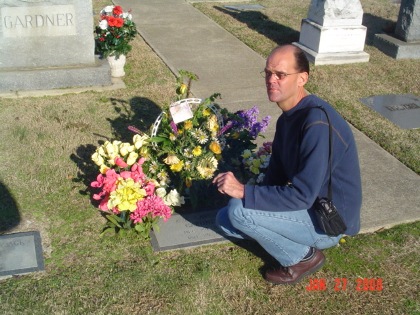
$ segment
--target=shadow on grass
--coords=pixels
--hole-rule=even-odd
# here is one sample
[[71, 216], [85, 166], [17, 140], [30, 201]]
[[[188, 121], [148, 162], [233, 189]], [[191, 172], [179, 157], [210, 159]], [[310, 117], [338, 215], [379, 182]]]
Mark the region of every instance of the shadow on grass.
[[375, 34], [382, 34], [384, 33], [389, 35], [393, 34], [396, 26], [396, 22], [373, 15], [369, 13], [365, 13], [363, 16], [363, 20], [362, 23], [367, 29], [366, 39], [365, 44], [372, 46], [375, 38]]
[[0, 235], [4, 233], [18, 225], [20, 221], [20, 214], [15, 200], [6, 185], [0, 182]]
[[128, 103], [127, 100], [111, 98], [110, 100], [114, 106], [114, 110], [119, 114], [119, 117], [115, 119], [108, 119], [113, 129], [113, 136], [118, 139], [124, 142], [132, 142], [133, 132], [128, 130], [128, 126], [133, 126], [145, 133], [150, 134], [150, 127], [151, 127], [162, 110], [156, 103], [146, 98], [138, 97], [134, 97]]
[[[275, 42], [278, 45], [290, 43], [299, 41], [300, 32], [284, 25], [279, 24], [270, 20], [269, 17], [262, 13], [257, 11], [241, 11], [231, 10], [221, 7], [215, 7], [218, 11], [231, 16], [240, 22], [245, 23], [249, 28], [254, 30]], [[386, 19], [367, 13], [363, 14], [363, 20], [362, 24], [367, 27], [366, 44], [372, 46], [376, 34], [385, 33], [389, 35], [393, 35], [396, 25], [396, 21]]]
[[231, 16], [240, 22], [247, 24], [249, 28], [254, 30], [275, 42], [275, 43], [279, 45], [294, 42], [299, 40], [299, 35], [301, 33], [293, 29], [284, 25], [279, 24], [270, 20], [266, 15], [260, 12], [256, 11], [240, 11], [230, 10], [225, 8], [219, 7], [214, 7], [223, 13]]
[[104, 140], [99, 140], [97, 145], [88, 144], [79, 146], [76, 150], [76, 153], [71, 155], [70, 158], [78, 167], [78, 171], [77, 175], [73, 180], [73, 182], [83, 183], [86, 188], [78, 192], [84, 196], [90, 194], [90, 183], [95, 180], [98, 174], [98, 167], [91, 159], [92, 154], [94, 153], [98, 145], [102, 145], [106, 141], [118, 140], [124, 142], [132, 142], [134, 133], [127, 128], [132, 125], [142, 132], [149, 134], [149, 130], [162, 109], [157, 104], [147, 98], [139, 97], [134, 97], [129, 101], [122, 99], [111, 98], [109, 99], [115, 111], [119, 116], [114, 119], [107, 119], [112, 128], [112, 138], [102, 135], [94, 134]]

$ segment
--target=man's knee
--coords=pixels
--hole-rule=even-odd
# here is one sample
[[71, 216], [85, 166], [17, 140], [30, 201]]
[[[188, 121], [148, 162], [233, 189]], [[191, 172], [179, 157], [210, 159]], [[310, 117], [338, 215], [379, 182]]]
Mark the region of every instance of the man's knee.
[[237, 203], [230, 203], [228, 210], [228, 216], [231, 223], [234, 227], [237, 227], [244, 224], [246, 220], [244, 213], [242, 203], [243, 202], [239, 203], [235, 202]]

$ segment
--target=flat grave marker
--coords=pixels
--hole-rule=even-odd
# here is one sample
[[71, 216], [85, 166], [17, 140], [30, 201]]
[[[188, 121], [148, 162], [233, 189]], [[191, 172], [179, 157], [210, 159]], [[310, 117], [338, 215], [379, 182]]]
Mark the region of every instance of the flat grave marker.
[[362, 103], [374, 110], [398, 126], [403, 129], [415, 129], [420, 128], [420, 98], [410, 94], [399, 95], [391, 94], [389, 95], [380, 95], [359, 99]]
[[202, 245], [227, 241], [219, 232], [214, 222], [217, 210], [213, 210], [211, 211], [207, 211], [184, 214], [183, 215], [176, 213], [166, 222], [159, 222], [159, 232], [155, 231], [151, 233], [151, 240], [152, 246], [155, 251], [162, 251], [195, 247]]
[[229, 5], [223, 6], [227, 9], [238, 11], [259, 11], [265, 8], [265, 7], [259, 4], [238, 4], [236, 5]]
[[44, 264], [41, 239], [39, 231], [33, 231], [31, 232], [26, 232], [10, 234], [0, 235], [0, 277], [27, 273], [44, 270]]

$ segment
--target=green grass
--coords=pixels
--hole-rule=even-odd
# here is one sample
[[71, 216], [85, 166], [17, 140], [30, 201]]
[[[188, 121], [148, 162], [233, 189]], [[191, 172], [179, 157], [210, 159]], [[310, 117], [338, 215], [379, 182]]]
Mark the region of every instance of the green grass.
[[[410, 130], [401, 129], [377, 113], [361, 103], [360, 99], [375, 95], [390, 94], [407, 94], [420, 95], [420, 60], [396, 60], [387, 56], [373, 46], [374, 35], [390, 29], [392, 22], [397, 20], [399, 7], [387, 0], [365, 0], [361, 2], [364, 12], [363, 24], [367, 27], [365, 51], [371, 56], [368, 63], [340, 65], [311, 66], [311, 73], [307, 88], [310, 92], [318, 95], [329, 102], [353, 125], [418, 174], [420, 174], [420, 129]], [[252, 1], [262, 5], [266, 8], [261, 11], [240, 12], [229, 10], [224, 7], [227, 3], [196, 3], [195, 7], [214, 20], [265, 58], [276, 45], [298, 41], [301, 22], [302, 18], [306, 17], [310, 1], [306, 0], [280, 2], [276, 0]]]
[[[247, 248], [229, 243], [192, 249], [158, 253], [153, 252], [150, 243], [131, 236], [124, 238], [99, 236], [104, 221], [90, 202], [87, 185], [96, 175], [96, 169], [89, 160], [98, 142], [115, 138], [128, 139], [133, 135], [125, 128], [132, 124], [145, 131], [152, 124], [162, 105], [169, 103], [174, 95], [175, 77], [139, 36], [133, 43], [133, 50], [128, 59], [125, 81], [128, 89], [103, 92], [89, 92], [42, 98], [0, 99], [0, 229], [1, 233], [37, 230], [41, 232], [46, 266], [45, 272], [18, 276], [0, 281], [0, 314], [265, 314], [419, 314], [419, 260], [420, 222], [398, 226], [388, 230], [346, 238], [346, 243], [326, 250], [327, 263], [323, 269], [312, 276], [313, 280], [326, 280], [326, 291], [306, 291], [309, 278], [294, 286], [274, 286], [262, 280], [261, 273], [272, 261], [262, 249], [254, 245]], [[372, 60], [367, 64], [337, 67], [327, 66], [314, 69], [310, 90], [328, 98], [346, 118], [418, 172], [418, 130], [402, 131], [357, 103], [357, 98], [367, 93], [367, 84], [371, 94], [383, 92], [419, 94], [418, 76], [412, 68], [418, 68], [418, 61], [394, 61], [367, 45]], [[238, 20], [225, 13], [207, 4], [200, 4], [200, 9], [207, 10], [226, 28], [232, 27], [243, 33], [243, 40], [254, 41], [254, 49], [265, 56], [276, 43], [277, 32], [273, 32], [268, 39], [263, 35], [276, 23], [280, 30], [287, 30], [294, 37], [301, 23], [295, 16], [304, 16], [309, 1], [293, 1], [279, 2], [260, 1], [268, 7], [266, 25], [259, 31], [254, 30], [259, 23], [237, 24]], [[363, 2], [365, 11], [372, 10], [389, 20], [396, 11], [388, 1]], [[383, 291], [356, 291], [359, 278], [383, 279]], [[334, 291], [337, 278], [347, 280], [346, 290]], [[94, 1], [95, 11], [107, 2]]]

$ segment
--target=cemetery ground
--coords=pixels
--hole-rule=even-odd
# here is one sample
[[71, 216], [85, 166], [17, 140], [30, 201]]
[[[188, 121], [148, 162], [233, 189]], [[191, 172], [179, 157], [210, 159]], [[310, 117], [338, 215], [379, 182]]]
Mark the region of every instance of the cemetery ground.
[[[274, 286], [262, 280], [261, 273], [271, 263], [259, 246], [251, 245], [251, 252], [231, 243], [212, 245], [191, 249], [154, 253], [148, 241], [143, 241], [134, 236], [125, 237], [99, 236], [104, 221], [90, 201], [87, 184], [96, 177], [96, 167], [91, 164], [90, 157], [99, 141], [110, 139], [130, 140], [132, 133], [125, 128], [131, 124], [145, 131], [153, 123], [162, 105], [170, 103], [175, 95], [175, 77], [139, 35], [133, 43], [133, 51], [129, 54], [125, 79], [126, 89], [34, 98], [0, 99], [0, 191], [3, 202], [0, 206], [1, 220], [6, 215], [14, 219], [0, 225], [0, 233], [37, 230], [42, 233], [46, 271], [0, 280], [0, 314], [7, 314], [307, 314], [420, 314], [419, 296], [420, 222], [402, 225], [386, 230], [345, 238], [346, 242], [325, 251], [328, 263], [310, 279], [326, 286], [308, 290], [309, 278], [294, 286]], [[370, 63], [335, 66], [311, 67], [311, 77], [307, 89], [330, 102], [346, 119], [419, 175], [420, 130], [402, 130], [359, 102], [362, 97], [391, 93], [420, 95], [419, 60], [393, 60], [372, 46], [373, 35], [397, 18], [398, 7], [389, 1], [361, 1], [365, 14], [364, 23], [368, 28], [365, 51], [370, 54]], [[219, 3], [198, 3], [197, 7], [264, 57], [276, 44], [297, 40], [301, 18], [306, 15], [309, 1], [272, 1], [257, 1], [268, 8], [263, 13], [250, 12], [243, 14], [227, 11]], [[364, 288], [363, 279], [373, 279], [376, 286]], [[96, 12], [109, 2], [93, 1]]]

